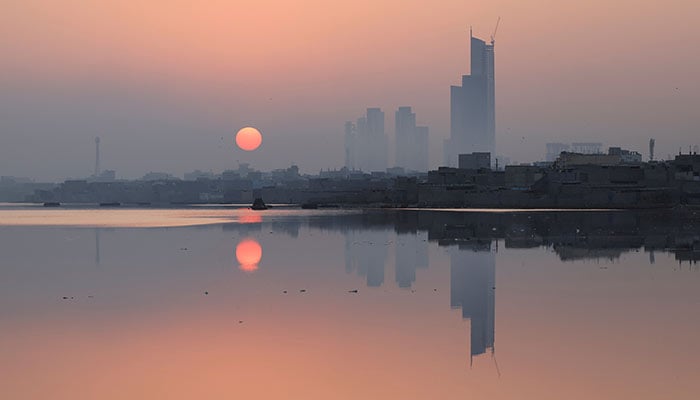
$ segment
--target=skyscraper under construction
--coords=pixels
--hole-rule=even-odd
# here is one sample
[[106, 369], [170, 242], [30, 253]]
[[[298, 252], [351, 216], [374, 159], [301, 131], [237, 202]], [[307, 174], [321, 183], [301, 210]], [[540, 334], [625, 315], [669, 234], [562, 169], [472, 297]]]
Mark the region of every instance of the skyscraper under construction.
[[490, 152], [493, 160], [495, 148], [495, 84], [494, 61], [494, 40], [489, 44], [482, 40], [474, 37], [470, 30], [471, 52], [471, 74], [462, 76], [462, 86], [451, 86], [450, 91], [451, 117], [450, 138], [446, 140], [444, 151], [446, 165], [453, 167], [458, 166], [458, 155], [475, 152]]

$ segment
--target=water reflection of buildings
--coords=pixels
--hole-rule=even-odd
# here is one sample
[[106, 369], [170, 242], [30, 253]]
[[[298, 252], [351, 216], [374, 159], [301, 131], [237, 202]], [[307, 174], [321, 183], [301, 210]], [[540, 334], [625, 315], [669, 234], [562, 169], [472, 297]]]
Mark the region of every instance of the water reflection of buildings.
[[[376, 229], [391, 228], [396, 231], [395, 256], [396, 284], [403, 288], [412, 286], [416, 279], [416, 269], [428, 266], [426, 232], [429, 241], [437, 242], [439, 246], [449, 246], [451, 262], [450, 271], [450, 306], [461, 310], [463, 318], [471, 320], [470, 358], [494, 350], [495, 336], [495, 252], [493, 247], [501, 239], [507, 248], [549, 248], [563, 261], [598, 260], [613, 260], [628, 252], [634, 252], [645, 249], [653, 260], [655, 251], [665, 251], [673, 253], [678, 261], [694, 263], [700, 260], [700, 235], [698, 218], [690, 219], [676, 213], [596, 212], [578, 212], [460, 213], [421, 211], [400, 211], [393, 213], [386, 211], [351, 217], [342, 224], [337, 221], [330, 222], [331, 226], [345, 225], [342, 231], [348, 232], [348, 227], [371, 227], [373, 239], [369, 239], [363, 231], [353, 231], [346, 236], [346, 266], [351, 271], [359, 268], [352, 262], [366, 263], [369, 268], [381, 269], [383, 282], [383, 264], [386, 258], [384, 242], [389, 233], [379, 234]], [[367, 246], [349, 246], [363, 237]], [[368, 286], [377, 286], [381, 284], [378, 280], [371, 282], [368, 274]]]
[[367, 286], [372, 287], [379, 287], [384, 283], [385, 267], [388, 251], [389, 232], [386, 230], [370, 230], [366, 231], [347, 231], [345, 237], [345, 270], [349, 273], [355, 272], [360, 276], [366, 277]]
[[[440, 245], [450, 245], [451, 268], [450, 273], [450, 307], [461, 309], [462, 317], [471, 321], [471, 341], [470, 358], [485, 353], [487, 349], [494, 350], [495, 329], [495, 253], [491, 252], [491, 240], [455, 241], [448, 238]], [[395, 281], [399, 288], [410, 288], [416, 280], [416, 269], [428, 268], [428, 241], [425, 232], [416, 231], [409, 233], [397, 231], [396, 242], [390, 241], [389, 230], [357, 231], [350, 230], [345, 233], [345, 264], [346, 272], [366, 276], [368, 287], [378, 287], [384, 283], [384, 269], [389, 245], [393, 243], [395, 250]]]
[[495, 332], [495, 254], [491, 250], [491, 242], [476, 241], [472, 243], [459, 244], [458, 248], [451, 251], [450, 284], [450, 304], [452, 308], [461, 308], [463, 318], [470, 320], [471, 329], [470, 340], [470, 362], [471, 357], [485, 353], [487, 349], [494, 350]]
[[416, 269], [428, 268], [428, 246], [427, 237], [421, 233], [416, 233], [412, 234], [398, 234], [395, 246], [395, 279], [398, 286], [402, 288], [410, 288], [416, 279]]
[[[613, 260], [625, 253], [642, 249], [650, 253], [651, 260], [655, 251], [673, 253], [678, 261], [696, 263], [700, 258], [700, 218], [672, 212], [534, 212], [500, 213], [390, 210], [352, 214], [326, 214], [305, 220], [296, 219], [278, 220], [264, 227], [296, 237], [301, 226], [332, 232], [342, 232], [345, 240], [345, 270], [366, 278], [367, 287], [379, 287], [385, 283], [385, 269], [391, 245], [395, 248], [395, 282], [401, 288], [412, 287], [416, 280], [416, 270], [428, 267], [428, 241], [447, 248], [450, 255], [450, 307], [461, 310], [462, 318], [470, 320], [470, 358], [495, 350], [495, 247], [501, 242], [507, 248], [521, 249], [542, 247], [551, 249], [562, 261], [597, 260]], [[254, 229], [260, 230], [264, 223], [228, 227], [244, 232]], [[396, 234], [394, 243], [391, 233], [392, 229]]]

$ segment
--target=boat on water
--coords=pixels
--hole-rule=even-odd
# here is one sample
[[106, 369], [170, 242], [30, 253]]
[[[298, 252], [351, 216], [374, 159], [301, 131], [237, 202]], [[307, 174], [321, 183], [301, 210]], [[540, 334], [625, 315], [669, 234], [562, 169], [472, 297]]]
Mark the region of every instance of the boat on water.
[[43, 205], [45, 207], [60, 207], [60, 202], [44, 202]]
[[249, 207], [253, 210], [266, 210], [269, 208], [264, 202], [262, 198], [258, 197], [257, 199], [256, 197], [251, 207]]

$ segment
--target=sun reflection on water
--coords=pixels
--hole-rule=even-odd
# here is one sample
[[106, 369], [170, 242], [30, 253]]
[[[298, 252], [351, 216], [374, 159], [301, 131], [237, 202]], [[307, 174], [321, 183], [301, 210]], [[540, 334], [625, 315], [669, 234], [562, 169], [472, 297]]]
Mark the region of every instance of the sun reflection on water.
[[253, 272], [257, 270], [259, 266], [258, 265], [262, 257], [262, 248], [258, 241], [252, 238], [247, 238], [238, 243], [236, 247], [236, 258], [239, 264], [239, 269], [246, 272]]

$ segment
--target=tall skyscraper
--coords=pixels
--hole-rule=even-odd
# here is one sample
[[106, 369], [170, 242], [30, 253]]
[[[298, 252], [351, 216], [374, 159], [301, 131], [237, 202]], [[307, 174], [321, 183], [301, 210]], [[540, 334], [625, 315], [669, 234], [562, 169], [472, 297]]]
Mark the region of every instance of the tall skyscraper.
[[379, 108], [368, 108], [366, 116], [358, 119], [355, 125], [350, 122], [346, 122], [345, 127], [345, 165], [350, 169], [359, 169], [366, 172], [379, 171], [386, 171], [388, 163], [388, 143], [385, 131], [385, 119], [384, 112]]
[[458, 155], [476, 152], [488, 152], [494, 155], [495, 149], [495, 82], [494, 59], [494, 42], [487, 44], [482, 40], [472, 36], [470, 31], [471, 51], [471, 74], [462, 76], [462, 86], [451, 86], [450, 98], [451, 106], [451, 120], [450, 137], [445, 143], [444, 153], [446, 166], [456, 167], [458, 163]]
[[407, 170], [423, 172], [427, 171], [428, 165], [428, 127], [416, 126], [416, 114], [412, 112], [411, 107], [399, 107], [395, 114], [395, 120], [396, 166], [401, 167]]

